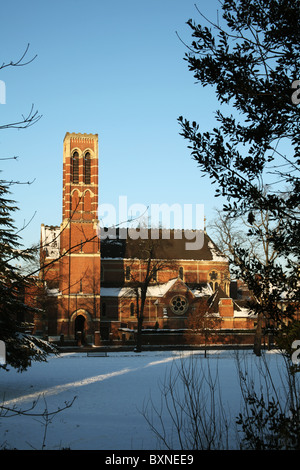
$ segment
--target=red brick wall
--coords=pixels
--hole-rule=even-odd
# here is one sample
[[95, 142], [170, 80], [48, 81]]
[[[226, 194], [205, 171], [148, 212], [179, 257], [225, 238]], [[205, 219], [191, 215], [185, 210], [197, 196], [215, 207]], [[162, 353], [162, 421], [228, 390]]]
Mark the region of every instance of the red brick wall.
[[222, 317], [233, 317], [234, 313], [233, 300], [230, 298], [221, 298], [219, 304], [219, 312]]
[[[220, 276], [219, 285], [224, 289], [224, 276], [228, 271], [228, 264], [225, 262], [207, 262], [195, 260], [195, 261], [176, 260], [173, 262], [166, 261], [166, 266], [162, 269], [158, 270], [157, 275], [157, 283], [164, 283], [179, 276], [179, 268], [183, 266], [183, 281], [191, 284], [206, 283], [210, 281], [209, 273], [214, 270], [218, 272]], [[125, 279], [126, 266], [129, 266], [131, 270], [131, 277], [135, 279], [143, 279], [145, 275], [145, 269], [141, 263], [126, 259], [122, 260], [110, 260], [102, 259], [102, 264], [104, 275], [103, 284], [108, 284], [113, 283], [116, 285], [121, 285]]]

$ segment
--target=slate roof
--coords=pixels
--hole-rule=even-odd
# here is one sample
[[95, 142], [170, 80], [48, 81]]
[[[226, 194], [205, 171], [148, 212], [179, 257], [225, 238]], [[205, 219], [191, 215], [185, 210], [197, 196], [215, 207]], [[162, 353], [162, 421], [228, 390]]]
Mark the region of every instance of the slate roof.
[[174, 260], [179, 259], [184, 260], [227, 261], [226, 257], [222, 255], [219, 249], [205, 232], [201, 232], [203, 237], [203, 243], [200, 249], [189, 249], [188, 243], [194, 242], [194, 246], [196, 246], [196, 238], [192, 239], [187, 239], [183, 231], [181, 238], [176, 238], [178, 236], [178, 231], [170, 230], [170, 239], [162, 239], [160, 230], [159, 239], [151, 239], [150, 229], [148, 232], [148, 238], [144, 240], [140, 238], [135, 240], [127, 236], [127, 239], [120, 238], [118, 230], [115, 239], [111, 238], [101, 238], [101, 258], [106, 259], [112, 259], [125, 258], [130, 259], [135, 258], [140, 259], [149, 257], [148, 252], [150, 245], [153, 250], [152, 259], [165, 259]]

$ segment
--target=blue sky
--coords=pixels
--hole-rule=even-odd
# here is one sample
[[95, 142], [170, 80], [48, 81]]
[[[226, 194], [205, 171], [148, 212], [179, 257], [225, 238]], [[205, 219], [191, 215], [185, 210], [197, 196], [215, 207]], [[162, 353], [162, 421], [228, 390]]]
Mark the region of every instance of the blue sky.
[[[200, 22], [201, 18], [195, 7], [195, 0], [118, 0], [112, 1], [80, 0], [25, 1], [13, 0], [2, 4], [0, 33], [1, 45], [1, 63], [19, 59], [29, 42], [28, 60], [37, 54], [37, 58], [26, 67], [7, 68], [0, 71], [0, 79], [6, 83], [6, 104], [0, 104], [1, 124], [18, 120], [30, 110], [32, 103], [42, 116], [40, 122], [25, 130], [5, 130], [0, 133], [0, 158], [17, 155], [18, 161], [1, 160], [2, 176], [6, 180], [35, 181], [30, 185], [14, 185], [12, 197], [17, 201], [21, 210], [14, 216], [18, 227], [34, 218], [22, 233], [25, 246], [39, 241], [41, 223], [56, 225], [61, 224], [63, 138], [66, 132], [99, 133], [99, 202], [118, 206], [119, 196], [126, 196], [129, 204], [203, 204], [208, 222], [214, 215], [213, 208], [218, 206], [219, 200], [214, 198], [214, 189], [207, 177], [203, 179], [187, 148], [187, 142], [179, 135], [180, 129], [177, 118], [181, 115], [200, 124], [201, 130], [210, 130], [214, 122], [214, 112], [218, 107], [213, 90], [197, 85], [183, 58], [187, 49], [178, 38], [176, 32], [188, 43], [191, 37], [186, 21], [190, 18]], [[211, 18], [217, 19], [218, 0], [207, 2], [199, 0], [196, 6]]]

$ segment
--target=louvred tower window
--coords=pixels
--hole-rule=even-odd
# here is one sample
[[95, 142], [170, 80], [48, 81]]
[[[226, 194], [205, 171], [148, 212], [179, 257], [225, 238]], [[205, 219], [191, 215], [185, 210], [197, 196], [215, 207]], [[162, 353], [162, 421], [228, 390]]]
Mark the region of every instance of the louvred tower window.
[[72, 156], [72, 181], [75, 185], [76, 184], [79, 182], [79, 156], [78, 152], [74, 152]]
[[90, 154], [88, 151], [85, 155], [84, 162], [84, 172], [85, 184], [91, 184], [91, 165]]

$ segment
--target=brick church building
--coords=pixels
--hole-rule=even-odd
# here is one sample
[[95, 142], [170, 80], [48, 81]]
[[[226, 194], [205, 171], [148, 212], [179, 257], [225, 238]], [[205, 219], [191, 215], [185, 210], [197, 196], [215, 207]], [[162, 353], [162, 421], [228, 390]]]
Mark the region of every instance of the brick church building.
[[[137, 325], [137, 311], [143, 311], [143, 336], [145, 344], [187, 344], [186, 331], [191, 328], [189, 320], [205, 306], [206, 316], [217, 321], [213, 327], [213, 343], [251, 343], [256, 322], [231, 294], [232, 290], [227, 259], [221, 253], [204, 230], [203, 246], [197, 250], [187, 250], [184, 237], [178, 237], [176, 231], [170, 230], [168, 238], [158, 237], [152, 241], [150, 234], [146, 239], [125, 237], [117, 231], [115, 237], [100, 237], [98, 215], [98, 134], [88, 134], [66, 133], [63, 143], [63, 168], [62, 221], [60, 226], [41, 225], [41, 267], [40, 282], [43, 287], [42, 307], [46, 314], [35, 317], [35, 333], [51, 336], [63, 336], [66, 341], [82, 341], [91, 344], [133, 344]], [[142, 290], [147, 293], [143, 302]]]

